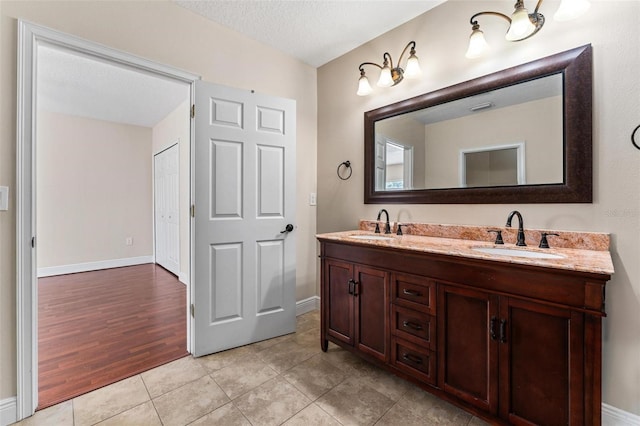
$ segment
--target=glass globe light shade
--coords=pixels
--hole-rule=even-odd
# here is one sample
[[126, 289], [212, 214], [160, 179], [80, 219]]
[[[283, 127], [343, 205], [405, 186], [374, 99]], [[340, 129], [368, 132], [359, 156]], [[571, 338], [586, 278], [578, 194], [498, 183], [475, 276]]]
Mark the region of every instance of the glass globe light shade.
[[360, 96], [364, 96], [368, 95], [372, 92], [372, 88], [367, 77], [365, 75], [361, 75], [361, 76], [358, 81], [358, 86], [357, 95]]
[[536, 26], [530, 21], [528, 10], [523, 7], [518, 7], [512, 15], [511, 18], [511, 24], [505, 38], [509, 41], [518, 41], [526, 38], [536, 30]]
[[378, 87], [389, 87], [393, 86], [394, 82], [392, 76], [390, 67], [386, 64], [381, 70], [379, 79], [377, 83]]
[[483, 32], [479, 28], [475, 28], [469, 38], [469, 44], [468, 49], [465, 55], [467, 58], [472, 59], [477, 58], [484, 54], [489, 48], [489, 46], [486, 41]]
[[422, 75], [422, 71], [420, 67], [418, 58], [415, 54], [411, 54], [408, 59], [406, 68], [404, 71], [404, 77], [411, 79], [417, 78]]

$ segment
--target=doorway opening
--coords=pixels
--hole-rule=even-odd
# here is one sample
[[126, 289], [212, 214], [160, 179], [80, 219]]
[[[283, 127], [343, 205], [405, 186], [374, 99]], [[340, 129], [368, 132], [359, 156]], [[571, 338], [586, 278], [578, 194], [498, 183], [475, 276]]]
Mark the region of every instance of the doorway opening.
[[[178, 350], [165, 355], [164, 363], [188, 354], [190, 320], [188, 315], [190, 258], [190, 154], [191, 126], [189, 114], [192, 84], [198, 77], [32, 24], [20, 22], [19, 113], [23, 125], [19, 126], [18, 162], [19, 174], [18, 221], [19, 249], [18, 294], [26, 303], [18, 303], [18, 418], [29, 417], [35, 409], [61, 401], [59, 396], [38, 401], [39, 384], [51, 387], [38, 377], [51, 372], [51, 359], [38, 353], [70, 342], [50, 340], [67, 325], [84, 335], [107, 331], [116, 323], [135, 324], [135, 315], [113, 308], [92, 309], [111, 313], [95, 322], [78, 314], [88, 303], [121, 299], [123, 293], [162, 297], [159, 289], [168, 284], [173, 290], [174, 317], [180, 332]], [[179, 200], [185, 207], [178, 212], [180, 232], [178, 252], [184, 252], [175, 277], [155, 264], [155, 237], [153, 167], [154, 155], [177, 142], [180, 162], [176, 176]], [[97, 388], [124, 378], [110, 362], [118, 358], [117, 353], [106, 350], [115, 343], [103, 337], [101, 341], [90, 342], [91, 347], [105, 344], [103, 361], [86, 347], [67, 348], [67, 352], [76, 352], [80, 375]], [[71, 286], [73, 295], [88, 294], [87, 298], [75, 308], [69, 303], [65, 322], [42, 323], [52, 318], [45, 312], [38, 312], [47, 293], [38, 294], [43, 285], [56, 287], [53, 295], [61, 297], [63, 285]], [[150, 364], [130, 367], [132, 375], [161, 364], [153, 353], [153, 343], [147, 342], [144, 356]], [[161, 303], [147, 299], [133, 300], [139, 314], [143, 305]], [[107, 381], [94, 380], [93, 373], [109, 370]], [[102, 286], [107, 293], [97, 300], [95, 288]], [[57, 375], [70, 383], [66, 372]], [[135, 357], [128, 355], [129, 364], [136, 364]], [[31, 245], [21, 243], [28, 234]], [[127, 305], [122, 298], [117, 308]]]

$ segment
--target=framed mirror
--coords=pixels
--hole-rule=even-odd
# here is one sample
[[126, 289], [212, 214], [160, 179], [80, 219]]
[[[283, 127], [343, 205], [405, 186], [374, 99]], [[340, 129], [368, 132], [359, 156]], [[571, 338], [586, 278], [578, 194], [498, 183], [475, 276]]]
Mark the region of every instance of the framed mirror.
[[592, 203], [592, 47], [587, 45], [370, 111], [364, 113], [365, 155], [365, 203], [459, 204], [464, 203]]

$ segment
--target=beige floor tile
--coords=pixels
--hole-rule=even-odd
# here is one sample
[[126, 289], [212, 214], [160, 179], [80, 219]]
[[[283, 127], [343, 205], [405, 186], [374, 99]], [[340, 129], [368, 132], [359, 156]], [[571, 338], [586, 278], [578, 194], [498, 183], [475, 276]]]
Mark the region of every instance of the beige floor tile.
[[398, 402], [398, 407], [406, 410], [430, 423], [427, 424], [448, 425], [467, 425], [471, 419], [472, 415], [463, 410], [456, 407], [417, 387], [413, 386]]
[[231, 403], [229, 403], [204, 416], [189, 425], [192, 426], [205, 425], [244, 426], [251, 426], [251, 424], [236, 407]]
[[312, 402], [303, 394], [281, 377], [276, 377], [257, 388], [243, 395], [234, 401], [235, 405], [254, 426], [272, 426], [279, 425], [296, 414]]
[[378, 367], [372, 365], [370, 370], [368, 369], [360, 376], [363, 381], [375, 389], [395, 402], [401, 399], [402, 396], [415, 386], [402, 379]]
[[359, 357], [331, 343], [330, 344], [327, 352], [321, 352], [320, 354], [322, 358], [345, 373], [351, 375], [361, 375], [371, 371], [372, 366], [368, 363]]
[[72, 401], [71, 400], [58, 404], [37, 412], [32, 416], [15, 424], [15, 426], [46, 426], [50, 425], [63, 426], [73, 426], [74, 422], [73, 415], [73, 408]]
[[[299, 333], [307, 331], [313, 329], [318, 329], [319, 331], [320, 325], [320, 320], [319, 315], [311, 315], [314, 313], [308, 313], [297, 317], [296, 331]], [[313, 312], [319, 312], [318, 310]]]
[[300, 364], [284, 373], [283, 377], [290, 383], [312, 400], [315, 400], [328, 391], [339, 384], [346, 378], [346, 374], [327, 362], [318, 354]]
[[371, 425], [378, 421], [394, 403], [391, 399], [387, 397], [357, 378], [350, 377], [317, 400], [316, 404], [325, 411], [331, 415], [344, 425]]
[[145, 372], [141, 374], [143, 380], [151, 397], [155, 398], [167, 392], [182, 386], [187, 383], [191, 382], [207, 375], [207, 372], [201, 364], [191, 356], [188, 356], [177, 360]]
[[319, 328], [315, 328], [302, 332], [298, 332], [292, 337], [292, 341], [293, 341], [304, 347], [308, 347], [315, 350], [321, 350], [320, 339], [320, 333]]
[[473, 417], [470, 421], [468, 425], [469, 426], [489, 426], [490, 424], [479, 418], [475, 417]]
[[315, 404], [311, 404], [283, 424], [283, 426], [342, 426], [339, 422]]
[[396, 404], [376, 423], [376, 426], [429, 426], [425, 419], [417, 416], [407, 409], [400, 407]]
[[241, 358], [236, 362], [226, 367], [211, 374], [211, 376], [227, 395], [229, 398], [234, 399], [252, 389], [273, 378], [278, 374], [263, 361], [253, 355], [249, 355]]
[[257, 349], [252, 345], [248, 345], [220, 352], [210, 355], [202, 357], [196, 359], [207, 371], [209, 373], [219, 370], [231, 364], [243, 356], [256, 353]]
[[185, 425], [213, 411], [217, 408], [227, 403], [229, 399], [219, 386], [217, 385], [211, 377], [206, 376], [165, 394], [152, 400], [164, 426]]
[[259, 352], [271, 347], [277, 344], [291, 339], [294, 335], [294, 333], [289, 334], [265, 340], [251, 344], [250, 347], [254, 349], [255, 351]]
[[121, 413], [102, 422], [98, 423], [99, 426], [120, 426], [124, 425], [147, 426], [163, 426], [154, 407], [152, 402], [149, 401], [145, 403]]
[[137, 375], [132, 377], [78, 397], [73, 400], [74, 421], [75, 426], [91, 425], [116, 415], [145, 402], [151, 400], [140, 375]]
[[258, 353], [257, 356], [265, 362], [272, 368], [279, 373], [281, 373], [290, 369], [313, 356], [321, 351], [319, 346], [315, 349], [302, 346], [289, 339], [289, 340], [279, 343], [264, 350]]

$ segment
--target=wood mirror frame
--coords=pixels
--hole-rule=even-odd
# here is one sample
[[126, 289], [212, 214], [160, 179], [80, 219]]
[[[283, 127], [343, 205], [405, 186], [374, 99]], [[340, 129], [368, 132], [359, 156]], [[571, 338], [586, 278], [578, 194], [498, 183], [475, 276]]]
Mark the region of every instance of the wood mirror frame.
[[[364, 150], [365, 160], [364, 199], [367, 204], [383, 203], [394, 204], [489, 204], [520, 203], [592, 203], [592, 49], [590, 44], [580, 47], [425, 94], [373, 110], [364, 113]], [[563, 74], [564, 182], [556, 184], [461, 188], [379, 191], [375, 191], [375, 125], [376, 121], [504, 87], [554, 74]], [[533, 117], [530, 125], [538, 125]]]

